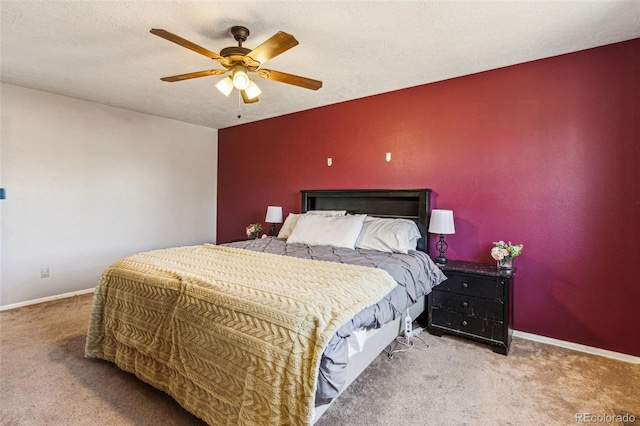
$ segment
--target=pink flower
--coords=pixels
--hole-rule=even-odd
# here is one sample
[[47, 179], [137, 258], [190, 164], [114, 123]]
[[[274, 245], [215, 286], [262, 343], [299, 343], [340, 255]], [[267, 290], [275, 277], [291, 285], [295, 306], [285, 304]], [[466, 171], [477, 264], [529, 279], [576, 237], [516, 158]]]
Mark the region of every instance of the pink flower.
[[507, 250], [499, 247], [493, 247], [491, 250], [491, 254], [494, 259], [497, 260], [502, 260], [506, 256], [509, 254]]

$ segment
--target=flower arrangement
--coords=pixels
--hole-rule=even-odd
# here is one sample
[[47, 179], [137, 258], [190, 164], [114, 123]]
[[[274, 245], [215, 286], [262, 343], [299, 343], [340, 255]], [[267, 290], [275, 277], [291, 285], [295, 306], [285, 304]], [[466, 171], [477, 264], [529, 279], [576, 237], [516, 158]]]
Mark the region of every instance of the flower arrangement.
[[501, 240], [502, 241], [494, 242], [494, 246], [491, 250], [491, 255], [496, 261], [510, 260], [520, 255], [523, 248], [523, 244], [513, 245], [509, 240], [508, 244]]
[[256, 224], [251, 224], [246, 227], [246, 234], [248, 238], [253, 239], [257, 238], [259, 233], [262, 229], [262, 225], [259, 223], [254, 223]]

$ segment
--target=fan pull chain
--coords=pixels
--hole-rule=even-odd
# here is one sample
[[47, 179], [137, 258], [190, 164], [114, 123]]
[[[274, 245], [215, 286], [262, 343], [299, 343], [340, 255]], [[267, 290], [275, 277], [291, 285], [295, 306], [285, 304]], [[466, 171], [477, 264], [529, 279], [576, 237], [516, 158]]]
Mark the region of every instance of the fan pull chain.
[[241, 93], [238, 89], [238, 113], [237, 118], [240, 119], [241, 119], [241, 109], [242, 105], [241, 98]]

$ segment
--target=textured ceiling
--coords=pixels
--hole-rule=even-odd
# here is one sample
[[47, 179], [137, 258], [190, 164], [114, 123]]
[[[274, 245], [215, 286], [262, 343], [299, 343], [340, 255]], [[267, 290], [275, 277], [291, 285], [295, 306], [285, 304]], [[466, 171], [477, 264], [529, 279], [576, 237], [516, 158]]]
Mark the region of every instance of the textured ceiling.
[[[640, 37], [640, 1], [227, 1], [2, 1], [1, 5], [1, 82], [45, 91], [209, 127], [221, 128], [524, 62]], [[264, 67], [324, 81], [323, 87], [316, 92], [256, 77], [256, 82], [262, 90], [259, 103], [239, 106], [237, 92], [226, 98], [213, 86], [223, 77], [213, 76], [172, 83], [162, 82], [159, 77], [223, 67], [217, 62], [149, 33], [152, 28], [164, 29], [217, 53], [224, 47], [237, 45], [229, 32], [233, 25], [245, 25], [252, 32], [244, 47], [254, 48], [279, 30], [295, 35], [300, 45], [265, 63]]]

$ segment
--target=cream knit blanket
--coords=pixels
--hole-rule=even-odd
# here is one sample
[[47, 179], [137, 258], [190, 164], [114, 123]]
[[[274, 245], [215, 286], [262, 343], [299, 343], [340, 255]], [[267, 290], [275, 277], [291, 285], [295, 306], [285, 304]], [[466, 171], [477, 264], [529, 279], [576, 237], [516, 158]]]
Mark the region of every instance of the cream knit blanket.
[[169, 394], [188, 410], [211, 425], [304, 425], [312, 422], [319, 362], [326, 345], [337, 330], [358, 312], [382, 299], [396, 284], [386, 271], [380, 269], [295, 258], [206, 244], [199, 246], [174, 248], [137, 254], [118, 261], [103, 273], [95, 292], [86, 346], [86, 356], [105, 359]]

